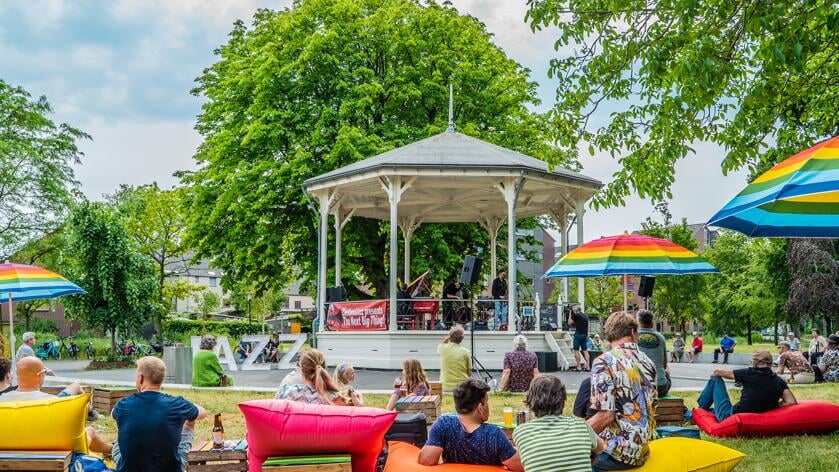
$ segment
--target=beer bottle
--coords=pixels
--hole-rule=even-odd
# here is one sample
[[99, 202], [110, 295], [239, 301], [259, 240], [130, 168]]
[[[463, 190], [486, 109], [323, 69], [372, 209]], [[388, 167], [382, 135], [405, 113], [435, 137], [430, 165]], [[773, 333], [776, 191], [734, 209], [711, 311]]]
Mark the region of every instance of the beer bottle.
[[216, 413], [214, 419], [214, 426], [212, 434], [213, 438], [213, 449], [222, 449], [224, 446], [224, 431], [221, 418], [221, 413]]

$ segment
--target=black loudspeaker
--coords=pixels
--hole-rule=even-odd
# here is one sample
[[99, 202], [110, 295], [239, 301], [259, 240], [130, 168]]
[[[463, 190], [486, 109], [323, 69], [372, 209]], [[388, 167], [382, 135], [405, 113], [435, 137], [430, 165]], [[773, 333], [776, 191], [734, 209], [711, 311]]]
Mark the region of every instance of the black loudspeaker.
[[477, 284], [479, 282], [482, 265], [482, 259], [472, 256], [465, 256], [464, 262], [459, 281], [461, 284], [469, 286]]
[[347, 297], [347, 294], [344, 288], [340, 286], [336, 287], [327, 287], [326, 294], [326, 303], [339, 302], [346, 301]]
[[639, 286], [638, 292], [638, 296], [643, 298], [647, 298], [652, 296], [655, 282], [655, 277], [641, 276]]
[[537, 356], [539, 372], [556, 372], [558, 369], [558, 358], [557, 353], [552, 351], [548, 352], [536, 351], [535, 353]]

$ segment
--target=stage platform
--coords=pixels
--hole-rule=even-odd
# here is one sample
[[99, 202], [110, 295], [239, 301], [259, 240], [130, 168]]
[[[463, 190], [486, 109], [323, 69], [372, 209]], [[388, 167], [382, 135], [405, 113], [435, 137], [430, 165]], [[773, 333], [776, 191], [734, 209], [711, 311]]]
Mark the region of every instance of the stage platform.
[[[447, 336], [447, 331], [325, 331], [317, 334], [317, 346], [325, 355], [330, 365], [346, 362], [352, 363], [355, 367], [373, 369], [400, 370], [403, 358], [414, 357], [420, 361], [426, 370], [439, 370], [440, 366], [439, 356], [436, 351], [438, 344]], [[505, 353], [512, 350], [514, 333], [489, 331], [475, 331], [474, 336], [474, 354], [483, 366], [490, 370], [501, 370], [503, 366], [503, 357]], [[528, 351], [538, 351], [557, 352], [558, 363], [560, 370], [567, 370], [574, 363], [570, 335], [563, 331], [523, 332], [528, 339]], [[462, 346], [471, 351], [471, 333], [467, 331]]]

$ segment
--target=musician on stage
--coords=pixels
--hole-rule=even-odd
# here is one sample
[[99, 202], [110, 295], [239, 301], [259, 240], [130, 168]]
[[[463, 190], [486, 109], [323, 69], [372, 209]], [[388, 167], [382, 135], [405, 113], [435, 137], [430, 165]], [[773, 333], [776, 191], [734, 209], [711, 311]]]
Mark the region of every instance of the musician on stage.
[[508, 308], [506, 300], [507, 300], [508, 285], [506, 279], [506, 271], [500, 271], [496, 279], [493, 281], [491, 290], [493, 299], [495, 299], [494, 320], [494, 329], [498, 330], [502, 324], [507, 324], [507, 314]]
[[444, 322], [447, 327], [451, 327], [455, 312], [462, 304], [463, 293], [462, 289], [463, 285], [459, 282], [453, 282], [446, 285], [443, 292], [443, 308]]

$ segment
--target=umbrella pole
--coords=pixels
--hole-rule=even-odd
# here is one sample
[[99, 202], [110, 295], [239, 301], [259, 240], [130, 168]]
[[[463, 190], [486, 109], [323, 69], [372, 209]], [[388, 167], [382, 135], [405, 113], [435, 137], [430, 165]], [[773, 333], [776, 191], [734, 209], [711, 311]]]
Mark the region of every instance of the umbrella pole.
[[12, 294], [8, 292], [8, 311], [9, 315], [10, 335], [10, 350], [11, 368], [12, 378], [14, 382], [16, 372], [15, 347], [14, 322], [13, 321], [14, 317], [12, 299]]
[[624, 313], [628, 312], [628, 305], [627, 284], [627, 276], [625, 273], [623, 276], [623, 282], [624, 302]]

